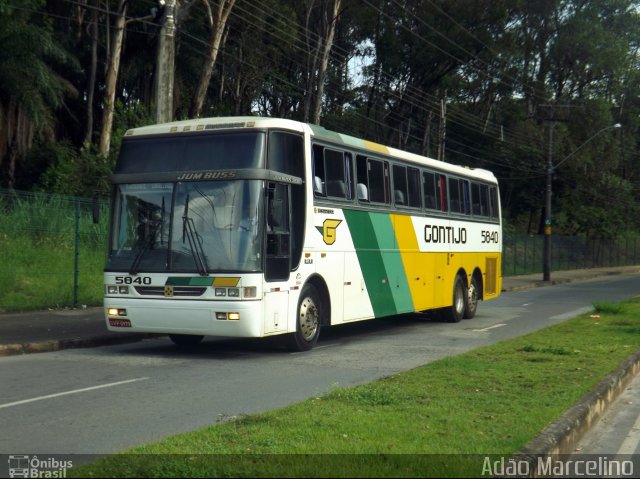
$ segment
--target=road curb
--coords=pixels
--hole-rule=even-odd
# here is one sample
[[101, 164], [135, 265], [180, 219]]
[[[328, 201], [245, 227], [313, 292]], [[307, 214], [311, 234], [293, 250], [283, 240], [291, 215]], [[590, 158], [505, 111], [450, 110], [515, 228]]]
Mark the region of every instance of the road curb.
[[141, 341], [141, 340], [160, 336], [161, 335], [144, 333], [136, 334], [130, 334], [114, 336], [99, 336], [88, 338], [69, 338], [65, 339], [0, 345], [0, 357], [4, 357], [34, 353], [51, 352], [67, 349], [80, 348], [87, 348], [100, 346], [122, 344]]
[[560, 279], [556, 280], [546, 281], [541, 280], [537, 282], [533, 283], [529, 283], [519, 286], [504, 287], [500, 292], [513, 292], [527, 290], [542, 287], [569, 283], [574, 282], [580, 280], [564, 279]]
[[579, 440], [601, 417], [609, 406], [625, 389], [634, 377], [640, 370], [640, 351], [638, 351], [623, 362], [616, 370], [608, 375], [590, 392], [584, 395], [577, 404], [568, 410], [564, 414], [524, 447], [521, 451], [511, 458], [515, 461], [525, 461], [529, 463], [531, 471], [536, 471], [539, 459], [545, 460], [549, 457], [552, 460], [559, 459], [561, 455], [566, 455], [574, 453]]

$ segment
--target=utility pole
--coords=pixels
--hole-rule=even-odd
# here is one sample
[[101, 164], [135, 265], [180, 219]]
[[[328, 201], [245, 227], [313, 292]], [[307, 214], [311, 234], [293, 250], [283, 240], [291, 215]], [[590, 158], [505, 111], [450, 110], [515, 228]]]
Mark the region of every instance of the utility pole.
[[155, 117], [156, 123], [164, 123], [173, 120], [173, 97], [174, 75], [175, 39], [175, 20], [176, 0], [160, 0], [159, 3], [162, 8], [163, 5], [162, 20], [162, 25], [159, 37], [155, 81]]
[[444, 162], [445, 150], [446, 126], [446, 95], [447, 93], [445, 89], [445, 95], [441, 102], [441, 115], [439, 129], [439, 139], [438, 144], [437, 159]]
[[567, 121], [565, 120], [558, 120], [555, 116], [555, 108], [583, 108], [582, 106], [574, 105], [542, 104], [541, 107], [550, 109], [550, 113], [543, 119], [549, 123], [549, 145], [547, 161], [546, 174], [545, 205], [545, 214], [543, 232], [544, 237], [543, 254], [543, 281], [550, 281], [551, 277], [551, 249], [552, 219], [551, 211], [552, 203], [552, 184], [554, 168], [553, 163], [553, 134], [556, 121]]
[[553, 165], [552, 159], [553, 149], [553, 132], [556, 120], [552, 119], [549, 124], [549, 146], [547, 164], [545, 199], [545, 219], [544, 224], [543, 271], [543, 281], [550, 281], [551, 269], [551, 244], [552, 222], [551, 210], [552, 198], [552, 187]]

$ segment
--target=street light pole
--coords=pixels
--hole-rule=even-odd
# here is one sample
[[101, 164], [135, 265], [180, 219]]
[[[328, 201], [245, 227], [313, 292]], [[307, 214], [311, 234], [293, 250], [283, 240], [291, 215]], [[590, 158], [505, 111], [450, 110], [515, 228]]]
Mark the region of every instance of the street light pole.
[[564, 158], [554, 166], [552, 161], [553, 143], [553, 129], [555, 122], [551, 121], [549, 129], [549, 148], [547, 164], [545, 199], [544, 245], [543, 252], [543, 281], [550, 281], [551, 271], [551, 244], [552, 222], [551, 210], [552, 188], [552, 179], [554, 170], [571, 157], [579, 150], [597, 136], [607, 130], [614, 128], [621, 128], [622, 125], [619, 123], [603, 128], [590, 137], [571, 153]]

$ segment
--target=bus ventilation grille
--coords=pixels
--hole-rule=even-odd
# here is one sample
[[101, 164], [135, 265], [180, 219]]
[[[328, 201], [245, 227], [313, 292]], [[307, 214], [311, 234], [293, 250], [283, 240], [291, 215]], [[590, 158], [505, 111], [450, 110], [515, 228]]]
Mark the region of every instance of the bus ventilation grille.
[[[196, 297], [201, 296], [206, 292], [206, 287], [173, 287], [173, 297]], [[141, 286], [139, 287], [134, 287], [138, 294], [142, 296], [165, 296], [165, 288], [162, 286], [151, 286], [147, 287]]]
[[484, 289], [485, 287], [485, 294], [489, 295], [493, 295], [497, 294], [497, 258], [486, 258], [486, 266], [485, 271], [486, 273]]

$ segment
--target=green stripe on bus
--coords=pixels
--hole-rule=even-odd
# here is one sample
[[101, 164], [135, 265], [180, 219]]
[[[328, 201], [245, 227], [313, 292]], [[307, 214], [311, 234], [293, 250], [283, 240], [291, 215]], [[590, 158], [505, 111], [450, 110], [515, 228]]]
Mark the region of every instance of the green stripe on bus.
[[384, 281], [387, 276], [372, 222], [367, 212], [363, 212], [344, 210], [345, 218], [349, 227], [354, 245], [363, 275], [375, 317], [395, 314], [395, 307], [389, 283]]
[[370, 213], [372, 224], [382, 252], [382, 256], [395, 307], [396, 313], [405, 313], [414, 311], [412, 298], [403, 263], [395, 238], [395, 234], [390, 214], [374, 213]]
[[413, 311], [413, 305], [401, 257], [395, 246], [395, 236], [389, 214], [373, 213], [344, 210], [345, 218], [349, 226], [350, 231], [374, 313], [377, 317], [405, 312]]
[[169, 277], [164, 285], [173, 286], [212, 286], [213, 279], [209, 277]]

